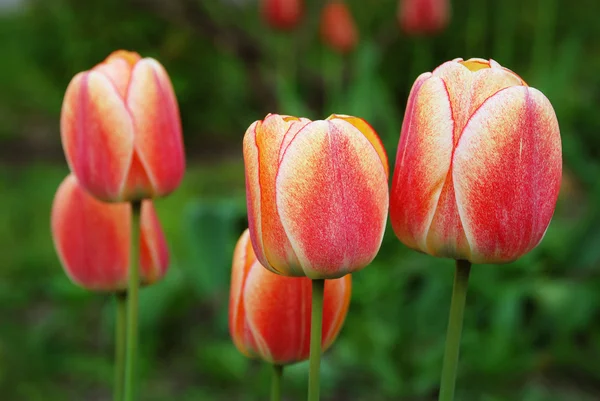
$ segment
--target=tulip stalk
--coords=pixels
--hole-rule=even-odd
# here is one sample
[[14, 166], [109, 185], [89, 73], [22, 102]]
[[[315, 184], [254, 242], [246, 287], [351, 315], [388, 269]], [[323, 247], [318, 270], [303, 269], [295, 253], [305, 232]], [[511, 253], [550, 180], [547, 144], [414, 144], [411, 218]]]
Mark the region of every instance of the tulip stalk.
[[314, 279], [312, 282], [312, 298], [311, 319], [309, 373], [308, 392], [308, 401], [319, 401], [319, 384], [320, 366], [322, 325], [324, 292], [325, 280], [321, 279]]
[[438, 401], [453, 401], [454, 395], [456, 377], [459, 355], [460, 344], [463, 322], [464, 311], [469, 277], [471, 266], [471, 262], [464, 260], [457, 260], [450, 310], [442, 372], [440, 391]]
[[139, 255], [140, 233], [140, 224], [141, 202], [131, 202], [132, 213], [131, 228], [131, 241], [130, 264], [128, 282], [127, 315], [127, 331], [125, 372], [124, 397], [124, 401], [134, 401], [136, 384], [135, 376], [137, 355], [138, 335], [139, 282]]
[[113, 397], [114, 401], [123, 401], [125, 366], [126, 335], [127, 315], [127, 293], [123, 291], [115, 293], [116, 303], [115, 339], [115, 367], [114, 392]]
[[281, 401], [282, 393], [282, 387], [283, 365], [273, 364], [273, 372], [271, 386], [271, 396], [270, 401]]

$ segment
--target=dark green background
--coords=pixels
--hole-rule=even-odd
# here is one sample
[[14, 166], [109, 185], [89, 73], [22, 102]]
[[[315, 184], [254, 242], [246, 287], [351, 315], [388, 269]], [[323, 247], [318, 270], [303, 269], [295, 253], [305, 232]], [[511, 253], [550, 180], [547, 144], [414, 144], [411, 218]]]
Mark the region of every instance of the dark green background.
[[[71, 284], [60, 267], [49, 233], [49, 211], [54, 192], [67, 171], [60, 144], [58, 120], [63, 93], [72, 75], [101, 61], [113, 50], [124, 47], [159, 59], [170, 73], [181, 107], [189, 169], [180, 190], [156, 203], [172, 252], [172, 266], [164, 281], [141, 292], [141, 400], [266, 400], [269, 387], [269, 367], [240, 356], [228, 337], [227, 312], [231, 255], [236, 239], [246, 226], [241, 139], [248, 124], [272, 111], [321, 119], [334, 112], [363, 116], [378, 130], [393, 163], [408, 90], [418, 74], [456, 57], [492, 57], [546, 94], [555, 107], [563, 138], [564, 178], [557, 211], [541, 246], [514, 264], [474, 267], [471, 274], [456, 401], [588, 401], [600, 399], [600, 39], [600, 3], [596, 0], [454, 0], [450, 27], [434, 38], [407, 37], [398, 31], [395, 0], [348, 0], [362, 36], [357, 51], [343, 58], [320, 45], [318, 29], [319, 0], [307, 0], [309, 10], [301, 27], [288, 34], [270, 31], [259, 19], [256, 1], [194, 0], [151, 0], [123, 1], [37, 0], [12, 9], [0, 9], [0, 363], [0, 399], [7, 401], [109, 400], [111, 394], [114, 303], [109, 295], [87, 293]], [[354, 276], [352, 303], [343, 331], [322, 363], [323, 400], [386, 400], [424, 401], [436, 399], [454, 263], [406, 250], [389, 229], [376, 262]], [[307, 364], [289, 367], [285, 380], [286, 400], [305, 400]]]

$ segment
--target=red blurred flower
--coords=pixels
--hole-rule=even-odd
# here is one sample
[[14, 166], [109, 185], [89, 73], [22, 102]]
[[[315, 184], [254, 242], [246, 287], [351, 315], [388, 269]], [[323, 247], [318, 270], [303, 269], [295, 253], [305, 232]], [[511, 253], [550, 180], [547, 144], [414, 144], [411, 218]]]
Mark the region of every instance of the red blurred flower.
[[272, 27], [277, 29], [286, 30], [291, 29], [298, 25], [303, 13], [303, 0], [262, 0], [261, 6], [261, 10], [264, 20]]
[[450, 7], [448, 0], [400, 0], [398, 12], [399, 21], [402, 28], [407, 34], [431, 34], [443, 30], [447, 25], [449, 21]]
[[347, 53], [354, 49], [358, 41], [359, 35], [353, 18], [346, 4], [340, 1], [331, 1], [323, 9], [321, 15], [320, 31], [323, 42], [341, 53]]
[[[89, 290], [114, 291], [126, 290], [127, 286], [128, 269], [130, 264], [131, 220], [131, 203], [105, 203], [96, 199], [85, 191], [79, 184], [75, 176], [71, 174], [59, 186], [53, 202], [51, 216], [51, 228], [53, 240], [62, 265], [66, 272], [73, 282]], [[169, 262], [169, 254], [165, 238], [151, 200], [143, 200], [140, 219], [140, 280], [142, 284], [150, 284], [160, 279], [165, 275]]]

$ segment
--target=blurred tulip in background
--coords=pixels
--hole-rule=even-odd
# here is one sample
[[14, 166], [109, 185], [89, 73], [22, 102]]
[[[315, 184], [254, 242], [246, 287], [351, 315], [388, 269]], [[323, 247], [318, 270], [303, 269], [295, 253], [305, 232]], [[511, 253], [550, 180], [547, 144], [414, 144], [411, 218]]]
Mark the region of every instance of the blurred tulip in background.
[[[65, 271], [74, 283], [88, 290], [105, 291], [126, 291], [130, 256], [131, 203], [106, 203], [99, 201], [85, 191], [79, 184], [75, 176], [71, 174], [60, 184], [54, 199], [51, 216], [51, 231], [56, 250]], [[141, 217], [140, 256], [140, 280], [143, 285], [149, 285], [161, 279], [166, 273], [169, 262], [169, 253], [164, 235], [151, 200], [146, 200], [142, 202]]]
[[449, 0], [400, 0], [398, 8], [398, 18], [403, 31], [408, 34], [432, 34], [443, 30], [448, 24], [450, 17], [450, 7]]
[[[309, 356], [311, 305], [311, 280], [304, 277], [286, 277], [271, 272], [264, 268], [256, 258], [250, 239], [249, 231], [247, 229], [240, 238], [234, 251], [229, 308], [229, 326], [231, 336], [237, 348], [247, 357], [256, 357], [273, 364], [283, 365], [306, 360]], [[325, 284], [322, 335], [322, 346], [324, 351], [331, 346], [341, 329], [349, 307], [351, 291], [351, 274], [339, 279], [327, 280]]]
[[326, 4], [322, 10], [321, 14], [320, 29], [321, 37], [324, 43], [333, 49], [341, 53], [347, 53], [353, 50], [357, 44], [359, 39], [359, 34], [353, 17], [347, 5], [341, 1], [333, 1]]
[[267, 24], [276, 29], [287, 30], [295, 28], [301, 20], [303, 13], [304, 0], [262, 0], [261, 6], [261, 10], [263, 17]]

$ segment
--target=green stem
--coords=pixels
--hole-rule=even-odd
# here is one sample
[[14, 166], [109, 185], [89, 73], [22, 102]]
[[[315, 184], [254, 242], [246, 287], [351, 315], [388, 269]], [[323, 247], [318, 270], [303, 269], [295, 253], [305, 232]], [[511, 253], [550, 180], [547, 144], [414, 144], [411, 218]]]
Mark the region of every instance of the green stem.
[[281, 392], [282, 382], [283, 370], [284, 366], [275, 364], [273, 366], [273, 373], [271, 387], [271, 401], [281, 401], [281, 397], [282, 391]]
[[127, 331], [126, 354], [124, 397], [124, 401], [134, 401], [136, 385], [135, 374], [137, 356], [138, 334], [139, 272], [139, 254], [140, 232], [140, 216], [141, 202], [132, 202], [131, 241], [130, 263], [128, 285], [127, 314]]
[[311, 319], [310, 352], [309, 371], [308, 394], [308, 401], [319, 401], [319, 384], [320, 364], [321, 350], [322, 328], [323, 302], [325, 279], [312, 279], [312, 296]]
[[124, 385], [125, 363], [125, 356], [127, 313], [127, 293], [123, 291], [115, 293], [116, 303], [115, 339], [115, 367], [114, 390], [113, 397], [114, 401], [122, 401], [123, 397]]
[[458, 360], [465, 304], [471, 263], [464, 260], [456, 260], [456, 268], [447, 333], [439, 397], [438, 401], [452, 401], [454, 398], [454, 393]]

